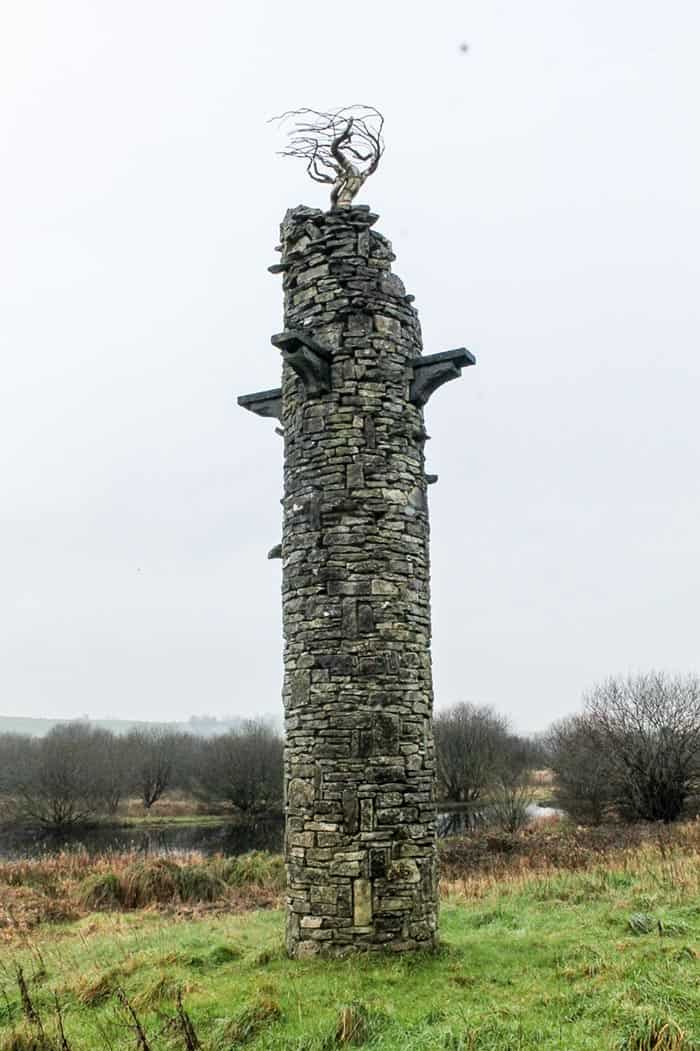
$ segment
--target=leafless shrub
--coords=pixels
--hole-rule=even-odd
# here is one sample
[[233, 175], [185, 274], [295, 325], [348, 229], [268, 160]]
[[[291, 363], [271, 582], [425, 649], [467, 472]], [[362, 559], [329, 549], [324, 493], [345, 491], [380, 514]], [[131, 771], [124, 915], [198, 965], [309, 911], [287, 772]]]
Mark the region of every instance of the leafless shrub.
[[154, 729], [132, 731], [126, 739], [131, 758], [134, 785], [139, 793], [144, 806], [147, 810], [160, 798], [170, 785], [174, 774], [176, 752], [175, 735], [164, 730]]
[[434, 721], [436, 757], [438, 775], [445, 798], [455, 802], [475, 802], [481, 799], [485, 791], [495, 783], [502, 764], [502, 754], [508, 731], [508, 725], [505, 719], [486, 706], [477, 706], [464, 702], [436, 714]]
[[534, 801], [534, 793], [525, 772], [514, 771], [510, 774], [502, 774], [493, 792], [489, 809], [492, 823], [506, 833], [515, 833], [527, 825], [530, 819], [529, 810]]
[[611, 678], [594, 688], [584, 700], [585, 713], [595, 727], [602, 748], [607, 756], [615, 801], [621, 814], [627, 818], [669, 822], [681, 816], [687, 801], [700, 778], [700, 679], [696, 676], [678, 676], [658, 671], [624, 678]]
[[80, 723], [55, 726], [44, 738], [29, 741], [24, 751], [22, 768], [15, 772], [16, 781], [13, 788], [15, 809], [24, 818], [55, 827], [63, 827], [87, 821], [101, 809], [108, 791], [108, 772], [103, 758], [107, 734]]
[[557, 802], [573, 819], [586, 824], [600, 824], [610, 809], [612, 802], [612, 793], [610, 763], [596, 724], [590, 717], [578, 715], [557, 722], [550, 728], [545, 741], [549, 765], [556, 775], [554, 794]]
[[233, 804], [245, 814], [251, 814], [279, 803], [282, 797], [282, 740], [274, 730], [263, 722], [250, 721], [239, 729], [201, 743], [194, 786], [199, 795], [209, 800], [225, 800]]
[[464, 702], [436, 714], [434, 722], [437, 774], [443, 797], [451, 802], [476, 803], [493, 794], [498, 787], [518, 779], [541, 759], [539, 747], [533, 741], [512, 733], [508, 720], [488, 706], [479, 706]]
[[577, 819], [598, 824], [611, 810], [624, 819], [670, 822], [680, 818], [700, 783], [700, 679], [695, 676], [676, 676], [659, 671], [634, 676], [610, 678], [592, 689], [585, 697], [583, 714], [554, 724], [547, 737], [549, 761], [557, 776], [556, 794], [562, 806]]

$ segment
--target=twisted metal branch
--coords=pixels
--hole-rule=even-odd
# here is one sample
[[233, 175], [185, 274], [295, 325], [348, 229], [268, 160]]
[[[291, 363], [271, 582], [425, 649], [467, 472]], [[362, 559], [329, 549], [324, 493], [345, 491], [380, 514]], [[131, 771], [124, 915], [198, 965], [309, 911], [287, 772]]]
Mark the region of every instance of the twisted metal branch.
[[280, 123], [291, 122], [288, 148], [279, 151], [281, 155], [300, 158], [306, 161], [307, 174], [315, 181], [332, 185], [331, 200], [333, 208], [348, 207], [368, 177], [376, 171], [384, 149], [383, 130], [384, 118], [374, 107], [354, 105], [327, 112], [306, 108], [288, 111], [271, 119]]

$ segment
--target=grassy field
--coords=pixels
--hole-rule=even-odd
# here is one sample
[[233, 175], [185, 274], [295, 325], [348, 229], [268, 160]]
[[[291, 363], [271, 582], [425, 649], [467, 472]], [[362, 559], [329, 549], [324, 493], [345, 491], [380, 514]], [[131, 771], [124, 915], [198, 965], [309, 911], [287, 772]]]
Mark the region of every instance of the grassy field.
[[231, 821], [231, 817], [218, 814], [183, 814], [170, 816], [166, 815], [146, 813], [142, 815], [130, 815], [118, 816], [114, 823], [122, 827], [133, 827], [137, 828], [148, 827], [196, 826], [197, 827], [218, 826]]
[[[470, 856], [470, 846], [448, 853], [441, 922], [443, 948], [434, 956], [356, 958], [343, 962], [287, 961], [282, 950], [283, 916], [277, 908], [231, 914], [228, 906], [168, 904], [159, 909], [119, 908], [86, 914], [69, 923], [0, 929], [0, 1051], [91, 1051], [128, 1049], [228, 1051], [243, 1046], [255, 1051], [324, 1051], [344, 1045], [387, 1051], [414, 1049], [457, 1051], [606, 1051], [689, 1051], [700, 1048], [700, 859], [697, 827], [614, 851], [602, 863], [568, 869], [550, 858], [542, 868], [504, 863], [495, 869], [473, 864], [460, 874], [459, 858]], [[95, 876], [74, 874], [76, 887]], [[59, 1010], [65, 1038], [62, 1044], [58, 1026]]]

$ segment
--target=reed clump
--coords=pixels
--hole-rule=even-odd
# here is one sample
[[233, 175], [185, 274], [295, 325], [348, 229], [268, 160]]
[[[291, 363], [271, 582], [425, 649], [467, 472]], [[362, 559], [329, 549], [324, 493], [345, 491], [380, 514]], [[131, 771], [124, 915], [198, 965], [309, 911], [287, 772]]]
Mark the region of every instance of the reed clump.
[[231, 1045], [236, 1046], [250, 1042], [258, 1036], [262, 1031], [282, 1018], [282, 1013], [279, 1003], [274, 999], [267, 996], [261, 996], [254, 1002], [242, 1009], [237, 1016], [225, 1025], [223, 1036], [226, 1041], [230, 1041]]
[[208, 857], [195, 853], [175, 857], [147, 858], [134, 852], [93, 856], [84, 851], [66, 851], [37, 859], [0, 864], [0, 933], [22, 933], [42, 923], [73, 920], [92, 912], [111, 912], [143, 909], [220, 908], [234, 911], [278, 905], [284, 884], [284, 867], [280, 857], [259, 850], [236, 858]]
[[[30, 860], [0, 863], [0, 937], [13, 937], [43, 923], [66, 922], [93, 912], [114, 912], [147, 909], [189, 914], [198, 910], [237, 912], [280, 905], [286, 883], [282, 856], [263, 851], [252, 851], [236, 857], [206, 857], [198, 853], [149, 858], [135, 852], [94, 855], [82, 850], [68, 851]], [[535, 895], [573, 899], [578, 894], [601, 896], [616, 879], [657, 866], [675, 888], [696, 888], [699, 876], [695, 861], [700, 853], [700, 821], [668, 826], [650, 825], [583, 827], [558, 819], [548, 819], [512, 835], [483, 830], [440, 842], [441, 894], [478, 899], [505, 885], [515, 888], [536, 881]], [[566, 889], [567, 875], [585, 873], [585, 891], [579, 882]]]
[[671, 1018], [663, 1016], [652, 1016], [643, 1018], [634, 1024], [618, 1045], [619, 1051], [697, 1051], [700, 1045], [689, 1037], [687, 1033]]
[[620, 872], [642, 872], [657, 865], [679, 886], [698, 881], [695, 860], [700, 853], [700, 820], [672, 825], [645, 823], [626, 825], [579, 826], [560, 818], [551, 818], [512, 834], [482, 830], [457, 838], [445, 840], [440, 846], [441, 889], [444, 896], [457, 892], [469, 898], [481, 898], [504, 884], [520, 886], [536, 879], [542, 893], [548, 879], [561, 881], [568, 874], [586, 872], [588, 881], [587, 893], [596, 893], [595, 883], [617, 879]]

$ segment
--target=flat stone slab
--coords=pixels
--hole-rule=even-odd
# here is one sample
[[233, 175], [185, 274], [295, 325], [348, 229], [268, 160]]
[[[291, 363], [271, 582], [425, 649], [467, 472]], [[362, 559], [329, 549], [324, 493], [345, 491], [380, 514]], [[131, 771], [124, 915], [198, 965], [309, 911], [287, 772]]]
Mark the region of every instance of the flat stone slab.
[[282, 353], [283, 359], [297, 374], [303, 383], [307, 397], [313, 397], [330, 391], [330, 363], [333, 356], [328, 349], [302, 331], [290, 329], [271, 337], [271, 341]]
[[427, 402], [434, 391], [446, 382], [460, 376], [462, 368], [476, 364], [476, 356], [465, 348], [464, 347], [418, 358], [411, 362], [413, 370], [413, 378], [410, 389], [409, 399], [412, 404], [422, 408]]
[[262, 417], [269, 418], [275, 418], [281, 421], [282, 417], [282, 394], [281, 387], [239, 396], [237, 400], [238, 405]]

